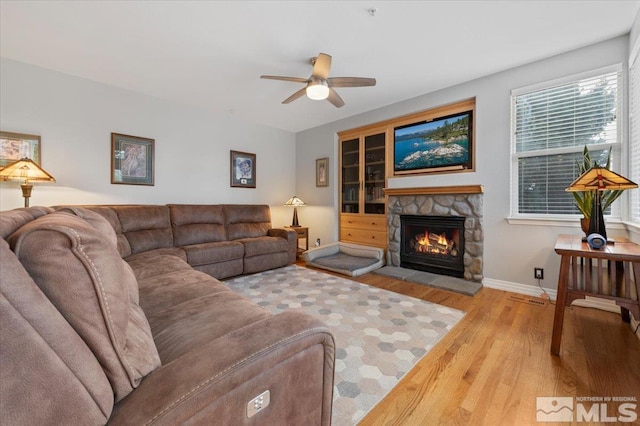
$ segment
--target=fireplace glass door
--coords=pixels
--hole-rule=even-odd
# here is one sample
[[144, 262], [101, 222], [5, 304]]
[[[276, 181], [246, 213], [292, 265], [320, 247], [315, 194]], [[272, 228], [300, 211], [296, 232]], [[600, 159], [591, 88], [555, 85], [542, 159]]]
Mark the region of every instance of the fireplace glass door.
[[401, 249], [400, 258], [402, 267], [459, 277], [464, 277], [464, 217], [434, 216], [408, 215], [401, 215]]

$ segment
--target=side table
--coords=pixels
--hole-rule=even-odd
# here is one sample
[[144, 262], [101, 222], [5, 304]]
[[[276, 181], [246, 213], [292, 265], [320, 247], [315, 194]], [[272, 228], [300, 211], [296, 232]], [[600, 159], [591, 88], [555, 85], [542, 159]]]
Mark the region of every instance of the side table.
[[[297, 240], [298, 244], [298, 248], [297, 253], [299, 255], [305, 251], [309, 250], [309, 237], [308, 233], [309, 229], [308, 227], [285, 227], [288, 229], [294, 230], [296, 233]], [[305, 239], [305, 248], [300, 248], [299, 243], [301, 239]]]
[[636, 319], [640, 319], [640, 246], [623, 238], [616, 238], [615, 244], [609, 244], [599, 250], [591, 249], [580, 235], [559, 235], [556, 242], [555, 251], [561, 258], [551, 346], [551, 354], [559, 355], [562, 334], [565, 306], [570, 306], [574, 300], [583, 298], [587, 295], [612, 300], [621, 307], [622, 319], [629, 323], [631, 311]]

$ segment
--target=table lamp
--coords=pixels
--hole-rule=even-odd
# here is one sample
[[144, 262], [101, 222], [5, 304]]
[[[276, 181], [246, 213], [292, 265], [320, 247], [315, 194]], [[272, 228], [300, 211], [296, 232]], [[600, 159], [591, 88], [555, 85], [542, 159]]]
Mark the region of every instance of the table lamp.
[[306, 203], [296, 196], [295, 195], [287, 201], [284, 205], [285, 206], [292, 206], [294, 207], [293, 218], [291, 227], [300, 227], [298, 220], [297, 211], [297, 207], [300, 206], [306, 206]]
[[606, 242], [607, 237], [606, 232], [603, 215], [602, 202], [602, 196], [601, 192], [605, 190], [620, 191], [628, 189], [638, 188], [637, 184], [618, 174], [603, 167], [595, 166], [589, 169], [585, 172], [565, 189], [569, 192], [577, 192], [594, 191], [594, 200], [590, 218], [589, 229], [587, 235], [597, 234], [602, 236]]
[[0, 179], [4, 181], [11, 180], [25, 181], [21, 184], [22, 194], [25, 200], [25, 207], [29, 207], [29, 200], [33, 187], [33, 186], [30, 182], [36, 181], [45, 182], [55, 182], [55, 178], [53, 177], [32, 160], [28, 158], [23, 158], [21, 159], [9, 164], [0, 170]]

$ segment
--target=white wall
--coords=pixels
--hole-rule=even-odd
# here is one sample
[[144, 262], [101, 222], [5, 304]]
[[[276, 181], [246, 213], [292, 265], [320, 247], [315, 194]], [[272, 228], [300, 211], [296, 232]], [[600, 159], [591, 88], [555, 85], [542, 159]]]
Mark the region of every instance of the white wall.
[[[109, 203], [258, 203], [272, 205], [272, 219], [275, 226], [290, 224], [291, 211], [281, 205], [294, 194], [295, 186], [295, 134], [242, 121], [227, 113], [215, 113], [185, 106], [2, 58], [0, 62], [0, 130], [40, 135], [42, 139], [42, 166], [58, 180], [53, 184], [35, 184], [30, 205]], [[110, 153], [112, 132], [155, 139], [155, 186], [116, 185], [110, 184]], [[230, 188], [229, 150], [250, 152], [257, 155], [257, 189]], [[3, 210], [23, 206], [23, 201], [18, 183], [0, 183], [0, 206]]]
[[[492, 286], [527, 286], [533, 295], [537, 284], [533, 276], [533, 267], [542, 267], [545, 271], [544, 287], [555, 290], [559, 267], [559, 258], [552, 249], [559, 233], [579, 233], [578, 221], [562, 226], [510, 224], [506, 221], [510, 211], [510, 93], [512, 89], [622, 62], [625, 71], [628, 54], [628, 35], [614, 39], [435, 92], [306, 131], [297, 134], [297, 194], [305, 201], [314, 204], [313, 208], [308, 207], [304, 221], [309, 227], [312, 238], [323, 236], [322, 244], [337, 240], [338, 221], [338, 165], [337, 132], [436, 107], [476, 96], [476, 172], [391, 178], [388, 186], [394, 188], [480, 184], [484, 185], [484, 225], [485, 233], [484, 266], [485, 284]], [[314, 160], [319, 157], [330, 157], [331, 173], [331, 188], [316, 188], [311, 169]], [[625, 230], [608, 229], [610, 235], [614, 236]]]

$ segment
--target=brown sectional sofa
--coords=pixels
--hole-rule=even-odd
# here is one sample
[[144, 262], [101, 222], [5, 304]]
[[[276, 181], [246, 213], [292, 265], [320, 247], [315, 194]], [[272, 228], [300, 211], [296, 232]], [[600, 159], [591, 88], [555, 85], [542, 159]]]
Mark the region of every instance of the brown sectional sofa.
[[[307, 315], [291, 312], [274, 315], [232, 291], [216, 279], [288, 265], [295, 260], [296, 245], [295, 232], [271, 228], [269, 206], [243, 205], [170, 205], [163, 206], [133, 205], [17, 209], [0, 213], [0, 330], [0, 424], [321, 424], [330, 424], [335, 350], [332, 333], [322, 323]], [[248, 416], [260, 403], [262, 407], [254, 416]]]
[[271, 228], [270, 209], [265, 205], [186, 205], [170, 204], [159, 205], [85, 206], [105, 217], [113, 227], [117, 235], [119, 252], [125, 260], [130, 261], [140, 257], [146, 258], [162, 252], [175, 255], [184, 259], [195, 269], [221, 279], [243, 274], [249, 274], [279, 267], [295, 262], [297, 245], [295, 231]]

